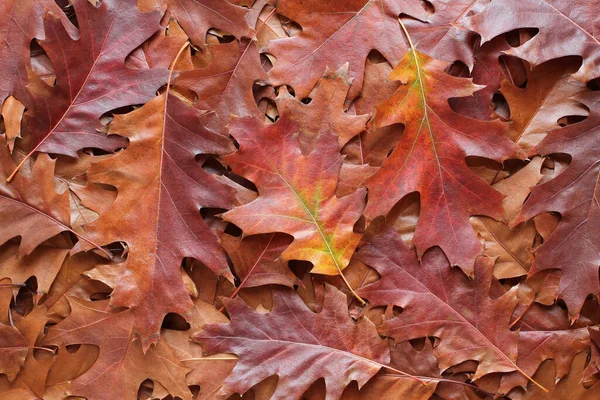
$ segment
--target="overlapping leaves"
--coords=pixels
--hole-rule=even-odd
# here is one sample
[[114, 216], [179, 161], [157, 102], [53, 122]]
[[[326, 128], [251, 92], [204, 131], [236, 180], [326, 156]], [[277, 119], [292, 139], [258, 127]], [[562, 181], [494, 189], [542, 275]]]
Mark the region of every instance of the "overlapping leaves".
[[599, 252], [598, 53], [596, 2], [541, 0], [507, 1], [395, 1], [93, 0], [19, 2], [10, 0], [0, 5], [0, 99], [2, 103], [0, 126], [0, 398], [180, 399], [255, 398], [323, 398], [332, 399], [597, 398], [599, 391]]

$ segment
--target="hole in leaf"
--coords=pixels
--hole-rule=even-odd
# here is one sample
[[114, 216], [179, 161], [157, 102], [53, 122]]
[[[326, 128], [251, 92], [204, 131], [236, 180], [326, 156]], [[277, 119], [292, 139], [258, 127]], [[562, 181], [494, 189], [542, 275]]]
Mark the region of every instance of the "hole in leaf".
[[189, 388], [189, 389], [192, 394], [192, 398], [196, 399], [198, 396], [201, 390], [201, 386], [199, 385], [192, 385], [187, 387]]
[[228, 234], [235, 237], [241, 237], [242, 235], [242, 230], [236, 225], [232, 223], [228, 223], [224, 233]]
[[163, 318], [162, 328], [180, 331], [185, 331], [190, 329], [190, 325], [181, 315], [174, 313], [169, 313]]
[[378, 51], [374, 49], [369, 52], [367, 59], [372, 63], [375, 64], [383, 63], [384, 62], [389, 64], [388, 60]]
[[302, 32], [302, 28], [300, 24], [289, 18], [281, 14], [277, 13], [276, 14], [279, 19], [282, 28], [289, 37], [296, 36]]
[[46, 84], [51, 87], [55, 86], [56, 80], [56, 73], [51, 61], [47, 54], [41, 45], [35, 39], [31, 41], [30, 48], [30, 62], [32, 71]]
[[153, 398], [154, 384], [154, 382], [150, 379], [145, 379], [140, 385], [138, 389], [137, 398], [138, 399], [148, 400]]
[[311, 262], [300, 260], [291, 260], [289, 261], [288, 262], [288, 266], [293, 273], [299, 278], [297, 279], [302, 279], [312, 268], [313, 266]]
[[459, 60], [455, 61], [451, 65], [446, 68], [446, 73], [447, 73], [452, 76], [464, 78], [470, 77], [470, 73], [468, 68], [466, 64]]
[[498, 57], [498, 62], [501, 68], [506, 79], [514, 85], [523, 89], [526, 85], [527, 79], [527, 68], [524, 61], [516, 57], [509, 55], [503, 54]]
[[240, 185], [252, 191], [257, 192], [258, 192], [258, 190], [254, 183], [241, 176], [238, 175], [230, 171], [227, 171], [225, 175], [228, 178]]
[[593, 91], [600, 91], [600, 78], [596, 78], [596, 79], [591, 80], [588, 82], [587, 83], [587, 88]]
[[588, 118], [585, 116], [575, 115], [572, 115], [568, 116], [562, 117], [557, 120], [557, 124], [563, 127], [569, 125], [575, 124], [583, 121]]
[[260, 56], [260, 63], [263, 70], [267, 73], [273, 68], [273, 62], [270, 56], [265, 53], [261, 53]]
[[360, 217], [355, 223], [353, 227], [353, 232], [360, 234], [362, 234], [365, 232], [366, 226], [366, 219], [364, 215], [361, 215]]
[[[73, 25], [79, 28], [79, 24], [78, 23], [76, 14], [71, 0], [55, 0], [56, 4], [61, 8], [64, 13]], [[101, 0], [93, 0], [96, 2], [96, 6], [99, 7], [101, 3]]]
[[539, 28], [521, 28], [506, 33], [505, 37], [508, 43], [512, 47], [518, 47], [530, 40], [539, 33]]
[[492, 102], [495, 113], [502, 118], [506, 120], [510, 119], [510, 108], [508, 103], [504, 96], [500, 93], [495, 93], [492, 98]]
[[412, 245], [414, 235], [420, 212], [420, 196], [418, 192], [412, 192], [402, 198], [390, 211], [386, 219], [386, 223], [389, 225], [393, 225], [395, 228], [401, 235], [402, 240], [408, 245]]
[[125, 261], [127, 257], [128, 253], [128, 245], [124, 242], [114, 242], [104, 246], [113, 256], [113, 261], [119, 263]]
[[435, 13], [435, 8], [433, 4], [429, 1], [425, 0], [420, 0], [420, 3], [423, 8], [427, 13], [429, 15], [431, 15]]
[[427, 337], [423, 337], [421, 338], [420, 338], [409, 340], [410, 345], [417, 351], [421, 351], [424, 349]]
[[212, 28], [207, 31], [206, 40], [207, 43], [214, 43], [216, 38], [216, 43], [224, 44], [234, 42], [235, 38], [232, 34], [219, 30], [215, 28]]
[[81, 345], [82, 344], [71, 344], [73, 345], [68, 345], [65, 347], [68, 353], [73, 354], [77, 352], [80, 349]]
[[197, 161], [202, 161], [201, 165], [202, 169], [203, 169], [209, 173], [217, 175], [224, 175], [227, 171], [225, 167], [213, 156], [207, 155], [197, 155]]

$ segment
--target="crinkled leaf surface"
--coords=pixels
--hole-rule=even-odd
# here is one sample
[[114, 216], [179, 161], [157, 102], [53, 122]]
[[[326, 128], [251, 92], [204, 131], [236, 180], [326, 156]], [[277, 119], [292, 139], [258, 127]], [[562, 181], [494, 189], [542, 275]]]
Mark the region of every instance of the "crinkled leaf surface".
[[[95, 162], [87, 174], [89, 181], [115, 186], [118, 191], [116, 201], [96, 221], [84, 226], [86, 233], [104, 244], [120, 241], [126, 242], [129, 248], [128, 258], [111, 299], [111, 305], [133, 307], [136, 318], [135, 331], [140, 334], [145, 348], [158, 339], [158, 332], [164, 316], [170, 312], [186, 314], [191, 307], [191, 302], [182, 282], [179, 270], [183, 257], [192, 257], [202, 262], [219, 275], [224, 275], [231, 279], [224, 252], [200, 215], [200, 207], [229, 208], [233, 206], [234, 198], [232, 189], [218, 181], [200, 167], [194, 158], [199, 154], [221, 154], [233, 150], [229, 139], [204, 128], [199, 122], [200, 112], [175, 96], [162, 94], [143, 107], [124, 115], [117, 115], [111, 125], [111, 132], [129, 138], [129, 146], [117, 154]], [[157, 288], [164, 288], [158, 298], [153, 292]]]
[[600, 142], [598, 138], [600, 103], [595, 93], [590, 93], [577, 98], [590, 109], [590, 116], [584, 121], [551, 132], [535, 149], [542, 155], [561, 153], [569, 154], [572, 158], [571, 164], [555, 178], [533, 188], [530, 196], [517, 222], [531, 218], [541, 213], [554, 211], [560, 213], [561, 220], [557, 228], [542, 246], [535, 250], [535, 260], [532, 268], [532, 272], [555, 268], [563, 271], [557, 294], [568, 306], [570, 318], [577, 319], [581, 308], [588, 295], [598, 296], [600, 292], [600, 284], [598, 273], [600, 262], [600, 205], [598, 201], [600, 194]]
[[419, 53], [410, 52], [389, 76], [404, 83], [394, 95], [377, 108], [376, 122], [380, 127], [401, 122], [405, 127], [402, 139], [385, 163], [366, 183], [369, 193], [369, 201], [364, 214], [372, 219], [380, 215], [386, 215], [399, 200], [411, 192], [419, 191], [421, 203], [421, 212], [413, 241], [420, 256], [431, 246], [441, 246], [452, 265], [459, 265], [467, 274], [472, 275], [475, 257], [481, 254], [481, 246], [468, 220], [471, 215], [486, 215], [496, 219], [502, 219], [502, 196], [479, 178], [466, 165], [466, 156], [492, 158], [500, 162], [518, 153], [516, 147], [503, 133], [503, 124], [498, 121], [480, 121], [457, 114], [448, 106], [448, 98], [453, 97], [469, 96], [479, 88], [469, 80], [450, 76], [444, 72], [445, 64]]
[[[272, 375], [279, 377], [273, 399], [283, 399], [300, 396], [319, 378], [325, 379], [328, 400], [339, 398], [346, 386], [355, 379], [361, 387], [389, 361], [389, 351], [386, 343], [377, 335], [374, 324], [365, 318], [356, 323], [349, 319], [344, 294], [327, 285], [322, 311], [316, 314], [309, 310], [298, 295], [290, 289], [277, 289], [273, 291], [274, 302], [273, 309], [266, 314], [255, 311], [238, 298], [225, 302], [232, 320], [231, 324], [210, 324], [194, 336], [208, 353], [226, 352], [235, 354], [240, 358], [232, 373], [224, 383], [221, 394], [244, 393], [255, 384]], [[284, 324], [287, 329], [280, 329]]]
[[124, 59], [138, 46], [153, 35], [159, 28], [160, 15], [158, 11], [140, 13], [135, 3], [127, 0], [103, 0], [97, 9], [86, 0], [73, 0], [79, 26], [80, 37], [74, 41], [66, 32], [56, 16], [49, 14], [44, 17], [46, 34], [45, 40], [40, 43], [48, 55], [57, 74], [57, 86], [51, 87], [33, 75], [28, 89], [33, 98], [34, 114], [26, 114], [29, 138], [28, 147], [39, 151], [76, 156], [78, 150], [87, 147], [95, 147], [107, 150], [123, 147], [125, 143], [116, 137], [107, 140], [106, 135], [96, 132], [103, 127], [99, 120], [104, 113], [123, 106], [143, 103], [151, 99], [159, 87], [166, 83], [167, 69], [144, 70], [126, 68]]
[[339, 199], [335, 193], [342, 161], [337, 138], [330, 130], [318, 137], [313, 151], [304, 156], [300, 150], [298, 125], [285, 113], [275, 124], [266, 124], [254, 118], [233, 119], [230, 130], [232, 135], [240, 145], [240, 150], [224, 158], [234, 171], [252, 181], [258, 189], [259, 197], [253, 201], [223, 214], [223, 218], [240, 227], [246, 235], [275, 232], [282, 232], [293, 236], [294, 240], [281, 256], [285, 260], [294, 259], [310, 261], [313, 265], [312, 273], [338, 275], [347, 265], [361, 236], [352, 230], [363, 210], [365, 199], [364, 188]]

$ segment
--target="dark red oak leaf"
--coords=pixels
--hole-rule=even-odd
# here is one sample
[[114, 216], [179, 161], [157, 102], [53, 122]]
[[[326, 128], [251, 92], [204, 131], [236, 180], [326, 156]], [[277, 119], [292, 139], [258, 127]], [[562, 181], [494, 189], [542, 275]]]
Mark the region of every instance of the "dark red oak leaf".
[[535, 260], [530, 270], [530, 274], [547, 269], [560, 269], [562, 274], [557, 293], [558, 298], [563, 299], [568, 306], [570, 319], [577, 320], [586, 297], [591, 294], [597, 298], [600, 294], [600, 284], [598, 272], [600, 264], [600, 202], [600, 141], [598, 140], [600, 120], [600, 99], [596, 91], [576, 97], [578, 100], [590, 109], [590, 116], [582, 122], [549, 132], [543, 141], [532, 151], [544, 155], [560, 153], [569, 154], [572, 158], [570, 165], [554, 179], [534, 187], [516, 223], [527, 220], [545, 212], [558, 212], [562, 216], [559, 225], [549, 238], [535, 252]]

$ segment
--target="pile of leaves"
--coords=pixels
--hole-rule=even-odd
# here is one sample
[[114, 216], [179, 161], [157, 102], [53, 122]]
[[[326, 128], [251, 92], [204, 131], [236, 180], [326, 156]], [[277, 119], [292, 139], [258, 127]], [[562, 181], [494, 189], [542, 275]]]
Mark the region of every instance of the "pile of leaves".
[[600, 89], [600, 0], [349, 0], [2, 0], [0, 12], [0, 398], [5, 399], [282, 399], [600, 399]]

